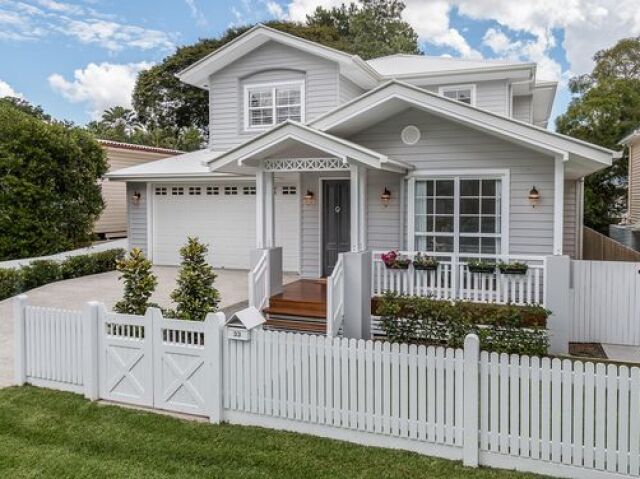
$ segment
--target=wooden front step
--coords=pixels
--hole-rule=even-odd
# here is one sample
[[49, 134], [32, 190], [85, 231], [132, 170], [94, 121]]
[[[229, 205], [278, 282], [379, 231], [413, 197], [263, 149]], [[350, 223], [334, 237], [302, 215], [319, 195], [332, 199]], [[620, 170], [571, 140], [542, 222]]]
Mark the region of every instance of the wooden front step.
[[271, 330], [284, 331], [292, 331], [309, 333], [324, 334], [326, 333], [326, 325], [324, 322], [316, 321], [308, 321], [298, 318], [275, 317], [277, 318], [268, 317], [266, 324], [266, 328]]
[[318, 280], [298, 280], [283, 286], [283, 292], [270, 298], [269, 305], [264, 311], [267, 316], [267, 325], [268, 329], [317, 333], [324, 333], [326, 329], [326, 282]]

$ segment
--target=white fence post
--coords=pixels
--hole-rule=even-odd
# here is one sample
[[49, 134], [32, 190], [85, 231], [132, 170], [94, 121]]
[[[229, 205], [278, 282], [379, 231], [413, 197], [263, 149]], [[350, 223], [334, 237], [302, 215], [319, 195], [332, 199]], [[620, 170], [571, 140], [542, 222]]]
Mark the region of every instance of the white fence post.
[[546, 278], [544, 286], [545, 294], [545, 307], [551, 311], [551, 313], [547, 321], [547, 329], [550, 334], [550, 339], [549, 352], [553, 354], [567, 354], [569, 345], [573, 303], [570, 288], [570, 279], [571, 261], [568, 256], [550, 256], [546, 258]]
[[15, 383], [18, 385], [24, 385], [26, 382], [26, 347], [25, 316], [25, 310], [28, 303], [28, 297], [25, 295], [19, 295], [13, 299], [14, 326], [15, 356], [14, 365]]
[[83, 362], [84, 368], [83, 373], [85, 397], [90, 400], [97, 400], [99, 397], [99, 379], [98, 362], [100, 351], [99, 352], [98, 327], [100, 314], [104, 312], [104, 305], [94, 301], [86, 303], [83, 313], [83, 327], [82, 331], [83, 337]]
[[463, 395], [464, 401], [463, 422], [464, 426], [463, 445], [463, 465], [470, 467], [477, 467], [479, 460], [479, 434], [478, 407], [479, 401], [478, 386], [479, 380], [478, 371], [480, 344], [478, 336], [474, 334], [466, 335], [464, 343], [464, 378]]
[[226, 321], [225, 315], [221, 312], [207, 314], [205, 321], [205, 349], [208, 363], [210, 364], [211, 376], [209, 396], [208, 400], [209, 406], [209, 415], [210, 423], [219, 424], [223, 418], [223, 356], [224, 325]]

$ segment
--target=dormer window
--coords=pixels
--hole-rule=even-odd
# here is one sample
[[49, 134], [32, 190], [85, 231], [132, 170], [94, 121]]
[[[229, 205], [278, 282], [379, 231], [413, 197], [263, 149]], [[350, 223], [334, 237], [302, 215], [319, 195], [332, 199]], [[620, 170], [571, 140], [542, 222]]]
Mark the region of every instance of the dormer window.
[[304, 82], [288, 82], [273, 84], [251, 85], [245, 86], [245, 129], [266, 129], [284, 121], [288, 119], [300, 122], [304, 120]]
[[475, 105], [475, 85], [455, 85], [451, 86], [445, 86], [439, 88], [439, 94], [447, 98], [471, 105]]

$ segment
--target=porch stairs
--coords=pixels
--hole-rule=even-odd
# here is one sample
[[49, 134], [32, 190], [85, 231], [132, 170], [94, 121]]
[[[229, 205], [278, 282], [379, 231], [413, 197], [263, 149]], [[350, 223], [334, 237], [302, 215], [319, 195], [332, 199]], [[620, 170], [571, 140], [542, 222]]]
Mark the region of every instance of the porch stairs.
[[315, 334], [326, 334], [326, 283], [325, 279], [313, 280], [302, 279], [284, 285], [283, 292], [270, 298], [270, 306], [263, 311], [267, 319], [266, 328], [271, 330], [301, 332]]

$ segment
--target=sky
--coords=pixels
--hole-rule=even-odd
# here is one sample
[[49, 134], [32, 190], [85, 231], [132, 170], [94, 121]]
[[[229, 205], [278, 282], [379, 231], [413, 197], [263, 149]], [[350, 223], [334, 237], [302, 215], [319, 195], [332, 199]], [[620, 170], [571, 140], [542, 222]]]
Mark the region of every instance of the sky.
[[[56, 118], [71, 120], [81, 125], [98, 118], [103, 110], [116, 105], [131, 106], [131, 94], [138, 72], [160, 62], [182, 45], [190, 44], [201, 38], [217, 36], [230, 26], [250, 24], [275, 18], [301, 21], [319, 5], [328, 7], [340, 4], [341, 0], [0, 0], [0, 96], [18, 96], [42, 107]], [[404, 17], [418, 33], [420, 46], [425, 54], [472, 58], [504, 58], [538, 62], [538, 79], [558, 81], [560, 85], [552, 117], [564, 112], [570, 99], [566, 83], [571, 76], [589, 72], [593, 65], [592, 57], [596, 51], [612, 46], [620, 38], [640, 35], [640, 15], [639, 0], [405, 0]]]

